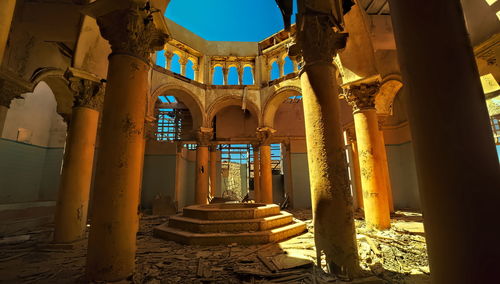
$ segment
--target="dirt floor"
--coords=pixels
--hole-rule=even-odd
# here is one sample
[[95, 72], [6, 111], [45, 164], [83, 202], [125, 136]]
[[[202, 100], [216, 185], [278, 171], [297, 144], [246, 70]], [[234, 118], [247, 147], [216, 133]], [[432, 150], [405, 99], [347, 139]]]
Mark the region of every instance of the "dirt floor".
[[[314, 265], [316, 258], [310, 210], [291, 210], [296, 218], [305, 221], [309, 232], [281, 243], [256, 246], [225, 245], [204, 247], [183, 245], [152, 237], [152, 227], [168, 221], [168, 217], [142, 216], [138, 238], [137, 264], [135, 274], [123, 283], [345, 283], [321, 271], [326, 269], [324, 259], [321, 269]], [[357, 235], [361, 267], [365, 270], [367, 276], [348, 283], [410, 283], [415, 284], [430, 283], [428, 262], [421, 214], [405, 211], [398, 211], [393, 217], [392, 229], [384, 232], [367, 230], [361, 218], [356, 219]], [[86, 249], [86, 240], [77, 243], [71, 248], [50, 245], [52, 229], [48, 226], [37, 229], [15, 239], [3, 239], [0, 243], [0, 283], [85, 283], [84, 272]]]

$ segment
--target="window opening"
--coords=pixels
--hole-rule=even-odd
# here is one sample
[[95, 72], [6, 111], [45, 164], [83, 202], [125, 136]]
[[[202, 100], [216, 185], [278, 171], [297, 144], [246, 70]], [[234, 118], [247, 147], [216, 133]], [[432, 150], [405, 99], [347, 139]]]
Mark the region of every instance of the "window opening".
[[271, 80], [274, 80], [279, 78], [280, 76], [279, 69], [277, 61], [274, 61], [271, 66]]
[[284, 75], [286, 75], [294, 72], [294, 68], [292, 60], [287, 56], [284, 61]]
[[246, 85], [254, 85], [253, 71], [251, 67], [249, 66], [245, 66], [243, 70], [243, 84]]
[[228, 81], [226, 85], [237, 85], [239, 84], [238, 71], [236, 67], [233, 66], [229, 68], [228, 75]]
[[215, 66], [213, 70], [213, 77], [212, 84], [215, 85], [222, 85], [224, 84], [223, 79], [223, 75], [222, 66]]

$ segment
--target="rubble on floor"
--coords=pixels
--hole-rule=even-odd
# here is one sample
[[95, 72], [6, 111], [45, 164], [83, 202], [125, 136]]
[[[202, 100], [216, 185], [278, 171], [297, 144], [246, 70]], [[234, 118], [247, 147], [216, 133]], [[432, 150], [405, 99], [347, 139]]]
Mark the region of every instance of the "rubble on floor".
[[[136, 272], [131, 278], [121, 283], [357, 283], [408, 283], [413, 284], [430, 283], [426, 247], [421, 214], [409, 212], [395, 212], [392, 229], [387, 231], [372, 231], [366, 228], [362, 220], [356, 219], [357, 234], [361, 266], [366, 273], [366, 277], [350, 282], [344, 282], [321, 271], [326, 269], [324, 260], [321, 261], [322, 270], [315, 266], [316, 256], [310, 210], [291, 210], [295, 217], [307, 223], [308, 229], [307, 233], [280, 243], [274, 243], [263, 245], [243, 246], [235, 244], [212, 246], [189, 246], [154, 238], [152, 234], [154, 227], [167, 221], [167, 217], [151, 216], [143, 216], [137, 242]], [[0, 245], [0, 283], [84, 283], [84, 270], [86, 251], [86, 240], [67, 246], [50, 245], [52, 231], [48, 226], [29, 233], [27, 237], [20, 237], [17, 242]]]

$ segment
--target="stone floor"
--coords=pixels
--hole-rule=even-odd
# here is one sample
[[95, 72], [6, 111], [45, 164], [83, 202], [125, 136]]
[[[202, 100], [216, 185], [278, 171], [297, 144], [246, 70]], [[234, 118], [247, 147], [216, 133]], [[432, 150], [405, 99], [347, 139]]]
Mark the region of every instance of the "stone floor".
[[[313, 229], [310, 210], [293, 210], [295, 217], [305, 221], [308, 225], [309, 232], [281, 243], [255, 246], [240, 246], [236, 244], [215, 246], [189, 246], [154, 238], [152, 235], [153, 227], [165, 222], [169, 218], [153, 216], [143, 216], [138, 236], [137, 267], [134, 276], [121, 283], [345, 283], [340, 280], [329, 276], [312, 264], [316, 257], [313, 238]], [[362, 268], [366, 271], [366, 277], [351, 283], [430, 283], [425, 241], [421, 214], [409, 212], [397, 212], [393, 219], [393, 229], [383, 232], [370, 231], [366, 229], [362, 220], [356, 219], [357, 235]], [[53, 231], [50, 227], [42, 227], [28, 233], [30, 239], [20, 239], [17, 243], [0, 245], [0, 283], [86, 283], [83, 277], [86, 251], [86, 241], [78, 242], [70, 251], [48, 245]]]

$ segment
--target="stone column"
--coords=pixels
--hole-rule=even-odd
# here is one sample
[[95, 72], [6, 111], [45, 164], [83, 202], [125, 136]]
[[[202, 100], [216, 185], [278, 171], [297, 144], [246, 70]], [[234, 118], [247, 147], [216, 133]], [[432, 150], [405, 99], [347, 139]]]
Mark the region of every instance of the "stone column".
[[0, 66], [2, 65], [8, 39], [15, 8], [16, 4], [16, 0], [3, 0], [0, 4]]
[[[345, 47], [346, 35], [334, 32], [329, 17], [305, 8], [305, 11], [298, 11], [305, 15], [296, 26], [304, 26], [297, 35], [297, 45], [292, 47], [289, 53], [291, 57], [302, 54], [304, 63], [300, 75], [302, 89], [309, 170], [312, 206], [315, 230], [315, 242], [318, 255], [325, 254], [329, 270], [333, 274], [345, 277], [352, 277], [357, 275], [360, 270], [358, 262], [358, 257], [349, 180], [339, 113], [338, 86], [335, 77], [335, 68], [332, 62], [337, 50]], [[326, 14], [331, 12], [330, 1], [315, 1], [317, 8]]]
[[387, 153], [385, 145], [385, 140], [383, 130], [383, 124], [386, 118], [379, 115], [378, 117], [380, 137], [381, 141], [380, 145], [380, 149], [381, 155], [383, 159], [382, 162], [383, 168], [382, 168], [384, 176], [385, 184], [386, 189], [387, 187], [387, 192], [389, 208], [390, 213], [394, 213], [395, 212], [393, 199], [391, 179], [390, 177], [388, 161], [387, 157]]
[[358, 153], [361, 172], [361, 180], [363, 192], [365, 219], [368, 226], [376, 229], [383, 230], [390, 228], [390, 215], [386, 179], [383, 168], [388, 166], [382, 162], [388, 160], [383, 157], [384, 151], [382, 151], [383, 146], [375, 106], [375, 97], [381, 85], [377, 82], [365, 83], [357, 85], [351, 85], [346, 91], [347, 94], [342, 95], [353, 108], [354, 119], [357, 142], [359, 153]]
[[[494, 244], [498, 242], [498, 236], [491, 228], [498, 224], [498, 206], [500, 202], [500, 170], [484, 97], [461, 6], [461, 0], [441, 1], [389, 0], [399, 60], [404, 82], [403, 94], [407, 96], [407, 107], [418, 176], [419, 185], [429, 257], [432, 283], [494, 283], [492, 274], [500, 265], [500, 246]], [[420, 20], [423, 14], [426, 21]]]
[[260, 191], [259, 195], [260, 199], [260, 202], [264, 203], [269, 204], [273, 203], [273, 193], [272, 176], [271, 153], [270, 146], [272, 135], [276, 130], [269, 128], [258, 128], [257, 135], [260, 141], [259, 152], [260, 150], [260, 169], [261, 173], [260, 178]]
[[279, 78], [283, 77], [284, 75], [284, 62], [283, 58], [279, 57], [281, 58], [278, 58], [277, 62], [279, 73]]
[[243, 75], [244, 71], [243, 67], [239, 66], [237, 70], [238, 70], [238, 75], [239, 85], [243, 85]]
[[109, 62], [103, 110], [103, 116], [99, 147], [99, 153], [93, 193], [92, 220], [89, 238], [86, 273], [89, 279], [95, 281], [116, 281], [124, 279], [133, 274], [135, 264], [136, 236], [139, 222], [138, 211], [144, 152], [144, 132], [146, 105], [148, 90], [148, 73], [151, 68], [151, 53], [162, 49], [167, 36], [159, 31], [151, 20], [148, 12], [132, 2], [121, 3], [120, 10], [105, 9], [101, 12], [98, 5], [91, 5], [88, 12], [96, 16], [102, 36], [109, 41], [112, 51], [109, 57]]
[[84, 238], [87, 221], [87, 215], [92, 173], [99, 114], [103, 99], [103, 87], [99, 79], [85, 72], [70, 68], [66, 74], [70, 83], [70, 87], [75, 93], [75, 102], [72, 112], [64, 154], [64, 158], [58, 194], [58, 200], [55, 215], [54, 243], [70, 243]]
[[189, 61], [187, 57], [182, 57], [179, 59], [180, 69], [180, 74], [184, 76], [186, 76], [186, 68], [188, 61]]
[[166, 50], [165, 49], [165, 53], [164, 53], [166, 60], [166, 64], [165, 69], [170, 70], [172, 69], [172, 59], [174, 55], [173, 53]]
[[351, 164], [353, 171], [353, 176], [351, 180], [354, 185], [356, 192], [356, 199], [359, 210], [364, 208], [363, 203], [363, 197], [361, 179], [361, 174], [359, 160], [359, 153], [356, 138], [354, 134], [349, 129], [345, 131], [346, 145], [351, 148], [352, 155], [351, 159]]
[[199, 81], [199, 75], [200, 69], [199, 71], [199, 66], [198, 64], [194, 64], [193, 67], [194, 75], [193, 80], [195, 81]]
[[201, 128], [197, 133], [197, 139], [198, 143], [196, 153], [196, 160], [195, 177], [196, 181], [195, 186], [195, 204], [208, 204], [209, 190], [209, 149], [208, 149], [211, 138], [212, 140], [213, 133], [211, 128]]
[[254, 162], [253, 167], [254, 165], [254, 199], [256, 203], [261, 202], [260, 192], [260, 185], [261, 181], [260, 176], [260, 162], [259, 153], [260, 149], [259, 148], [259, 144], [252, 144], [253, 150], [253, 154]]
[[223, 83], [224, 85], [228, 85], [228, 78], [229, 68], [228, 68], [224, 66], [222, 69], [223, 73], [223, 77], [224, 81]]
[[210, 164], [209, 168], [210, 174], [210, 194], [212, 198], [216, 195], [217, 177], [217, 145], [211, 145], [209, 151], [210, 149]]

